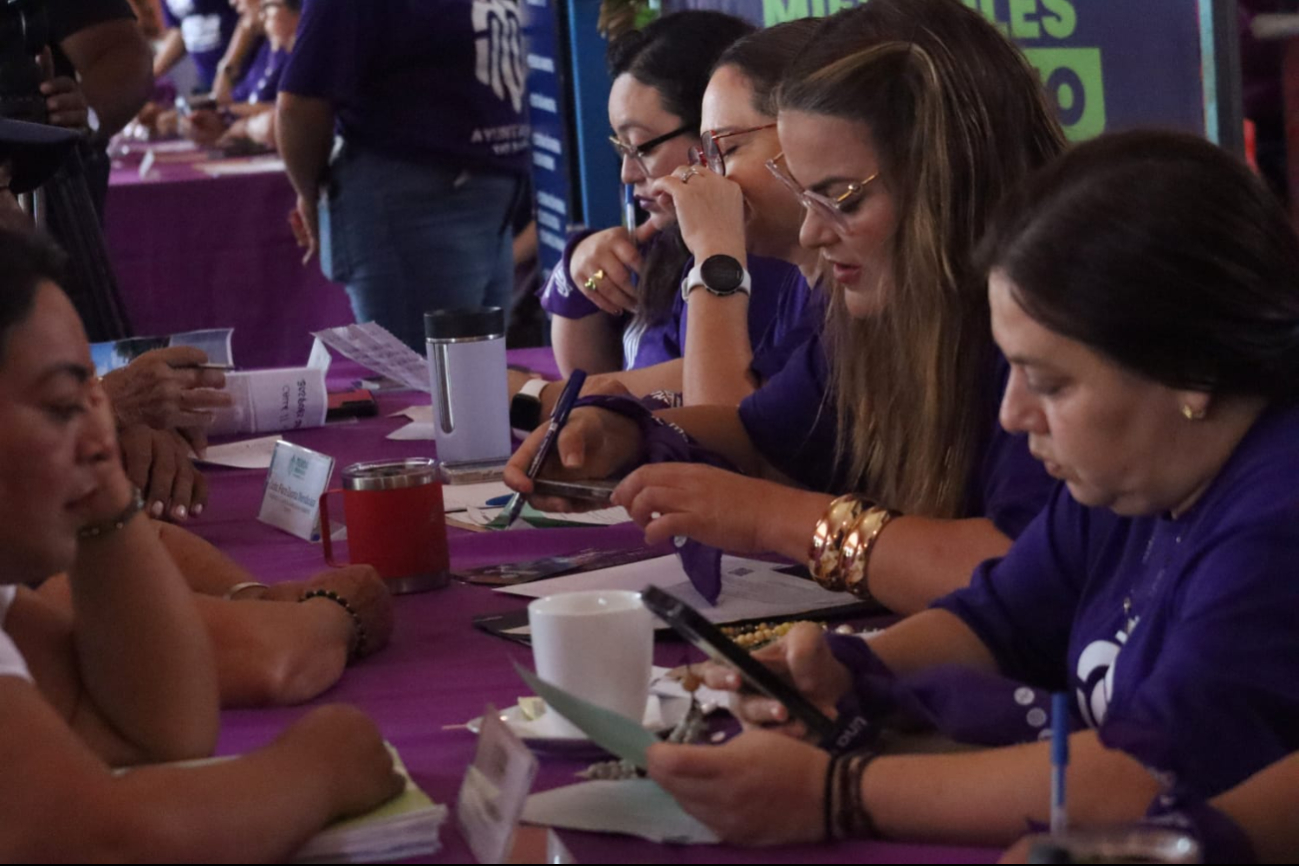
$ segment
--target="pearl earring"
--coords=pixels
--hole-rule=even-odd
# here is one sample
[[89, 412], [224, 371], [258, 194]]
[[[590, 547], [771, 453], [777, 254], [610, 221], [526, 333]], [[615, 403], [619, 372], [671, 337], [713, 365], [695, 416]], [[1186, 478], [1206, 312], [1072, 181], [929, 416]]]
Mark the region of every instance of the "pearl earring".
[[1183, 404], [1181, 408], [1184, 418], [1189, 421], [1198, 421], [1203, 420], [1206, 416], [1206, 409], [1194, 409], [1190, 404]]

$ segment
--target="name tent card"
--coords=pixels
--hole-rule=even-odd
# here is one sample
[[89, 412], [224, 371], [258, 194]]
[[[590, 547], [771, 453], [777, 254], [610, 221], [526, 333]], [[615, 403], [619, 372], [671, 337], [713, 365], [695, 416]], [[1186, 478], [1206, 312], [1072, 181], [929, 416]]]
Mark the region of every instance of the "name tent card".
[[516, 828], [521, 817], [538, 769], [538, 759], [502, 721], [496, 708], [489, 705], [485, 708], [474, 760], [467, 770], [459, 793], [456, 814], [463, 835], [479, 863], [505, 864], [511, 852]]
[[333, 457], [281, 440], [274, 447], [258, 519], [304, 540], [315, 541], [319, 539], [319, 512], [320, 500], [328, 487], [334, 463]]

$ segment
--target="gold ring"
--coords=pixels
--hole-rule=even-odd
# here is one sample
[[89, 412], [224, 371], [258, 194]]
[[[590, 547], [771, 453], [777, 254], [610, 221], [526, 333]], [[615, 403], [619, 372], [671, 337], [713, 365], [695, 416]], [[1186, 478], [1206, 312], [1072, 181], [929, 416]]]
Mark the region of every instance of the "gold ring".
[[602, 269], [598, 269], [584, 282], [584, 286], [588, 291], [599, 292], [598, 288], [599, 282], [605, 278], [605, 273]]
[[681, 183], [686, 184], [693, 177], [699, 173], [698, 169], [692, 166], [687, 168], [687, 169], [680, 177]]

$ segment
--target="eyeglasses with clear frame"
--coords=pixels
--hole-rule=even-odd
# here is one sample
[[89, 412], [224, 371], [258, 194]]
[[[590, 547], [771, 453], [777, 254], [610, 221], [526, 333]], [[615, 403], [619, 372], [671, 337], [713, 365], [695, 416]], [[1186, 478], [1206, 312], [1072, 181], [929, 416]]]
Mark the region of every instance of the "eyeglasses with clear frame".
[[780, 164], [784, 159], [783, 151], [765, 163], [768, 170], [788, 189], [797, 197], [804, 208], [813, 210], [829, 220], [840, 232], [847, 232], [849, 228], [849, 215], [844, 209], [858, 201], [868, 185], [879, 177], [879, 171], [860, 181], [848, 184], [843, 192], [833, 197], [807, 190], [800, 186]]
[[622, 141], [616, 136], [609, 136], [609, 141], [619, 155], [621, 159], [631, 158], [646, 177], [655, 177], [646, 164], [645, 159], [660, 145], [674, 138], [691, 131], [691, 125], [686, 124], [670, 132], [647, 141], [639, 145], [632, 145]]
[[735, 136], [747, 134], [777, 127], [776, 122], [750, 128], [725, 132], [706, 131], [702, 137], [702, 147], [692, 147], [690, 153], [690, 164], [706, 165], [711, 171], [724, 177], [726, 173], [725, 160], [719, 144], [721, 140]]

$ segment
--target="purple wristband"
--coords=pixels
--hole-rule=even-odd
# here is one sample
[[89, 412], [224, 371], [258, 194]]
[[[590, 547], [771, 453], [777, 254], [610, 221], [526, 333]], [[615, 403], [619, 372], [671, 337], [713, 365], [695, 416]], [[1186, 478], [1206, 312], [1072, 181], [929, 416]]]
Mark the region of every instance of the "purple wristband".
[[[699, 446], [679, 427], [658, 417], [643, 403], [631, 397], [597, 395], [580, 398], [574, 406], [600, 408], [628, 417], [639, 425], [642, 436], [642, 450], [634, 465], [674, 462], [701, 463], [734, 472], [734, 467], [722, 457]], [[721, 592], [721, 550], [684, 537], [676, 537], [674, 542], [684, 570], [695, 588], [710, 604], [716, 604]]]

